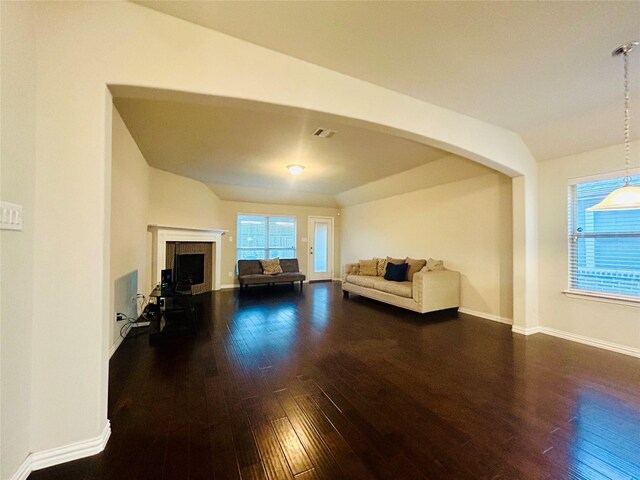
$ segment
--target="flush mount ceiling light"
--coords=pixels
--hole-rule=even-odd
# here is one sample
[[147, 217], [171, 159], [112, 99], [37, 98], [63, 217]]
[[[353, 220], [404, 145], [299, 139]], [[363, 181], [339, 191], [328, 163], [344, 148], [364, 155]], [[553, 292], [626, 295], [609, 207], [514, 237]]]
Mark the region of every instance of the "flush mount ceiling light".
[[306, 168], [302, 165], [298, 164], [291, 164], [286, 167], [292, 175], [300, 175], [303, 171]]
[[606, 211], [635, 210], [640, 209], [640, 187], [631, 185], [630, 166], [630, 153], [629, 134], [630, 130], [629, 121], [629, 96], [628, 73], [628, 53], [640, 44], [640, 41], [634, 41], [624, 45], [620, 46], [612, 52], [612, 56], [623, 55], [624, 61], [624, 133], [625, 155], [625, 163], [626, 173], [624, 179], [624, 186], [613, 191], [599, 203], [587, 209], [589, 211]]

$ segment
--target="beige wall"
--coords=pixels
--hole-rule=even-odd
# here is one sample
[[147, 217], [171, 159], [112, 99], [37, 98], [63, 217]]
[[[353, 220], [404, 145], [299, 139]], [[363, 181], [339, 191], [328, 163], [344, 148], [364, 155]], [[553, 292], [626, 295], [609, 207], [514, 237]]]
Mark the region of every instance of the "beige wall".
[[[133, 316], [131, 297], [138, 293], [148, 296], [152, 288], [151, 267], [151, 236], [147, 227], [151, 224], [197, 228], [219, 228], [220, 201], [203, 183], [150, 167], [141, 153], [118, 112], [114, 107], [112, 131], [111, 202], [110, 301], [110, 344], [112, 349], [119, 343], [122, 323], [114, 321], [117, 311]], [[129, 291], [127, 287], [132, 276], [137, 279], [137, 289]]]
[[200, 228], [204, 229], [219, 228], [222, 207], [219, 199], [204, 183], [155, 168], [150, 168], [151, 182], [149, 205], [149, 224], [178, 227]]
[[443, 259], [446, 267], [461, 272], [461, 308], [512, 320], [512, 246], [511, 179], [499, 174], [491, 174], [344, 208], [342, 212], [342, 262], [382, 256]]
[[[110, 275], [111, 137], [112, 103], [107, 84], [135, 85], [257, 100], [333, 113], [375, 124], [387, 131], [399, 130], [409, 138], [426, 142], [512, 174], [531, 174], [533, 159], [520, 137], [512, 132], [317, 66], [149, 10], [129, 2], [34, 2], [35, 23], [3, 8], [3, 22], [14, 23], [21, 36], [36, 32], [35, 78], [37, 94], [35, 112], [26, 107], [28, 131], [35, 122], [35, 171], [11, 163], [11, 172], [25, 176], [26, 183], [37, 186], [33, 212], [34, 230], [44, 234], [33, 236], [33, 245], [16, 250], [15, 264], [33, 264], [33, 281], [25, 280], [33, 295], [32, 330], [31, 451], [41, 451], [99, 437], [107, 425], [108, 357], [110, 338]], [[2, 64], [25, 62], [24, 50], [14, 49]], [[64, 280], [64, 288], [51, 280], [51, 271]]]
[[33, 5], [17, 2], [0, 2], [1, 64], [0, 117], [1, 130], [0, 143], [0, 191], [2, 200], [23, 205], [23, 231], [0, 231], [0, 458], [0, 479], [9, 479], [31, 450], [30, 432], [31, 416], [30, 410], [32, 371], [33, 246], [35, 233], [34, 222], [35, 187], [35, 112], [36, 108], [35, 34], [33, 27]]
[[[539, 163], [539, 248], [540, 270], [540, 322], [543, 327], [548, 327], [572, 334], [634, 348], [640, 350], [640, 309], [636, 306], [619, 305], [584, 299], [569, 298], [560, 293], [568, 287], [567, 280], [568, 276], [567, 207], [568, 179], [618, 171], [624, 168], [624, 152], [622, 144]], [[640, 142], [633, 142], [632, 158], [640, 158]]]
[[151, 170], [115, 107], [113, 113], [112, 139], [111, 198], [111, 255], [110, 278], [110, 337], [112, 346], [119, 341], [121, 324], [114, 321], [117, 311], [130, 315], [132, 308], [131, 298], [126, 298], [122, 284], [127, 284], [132, 274], [136, 279], [137, 291], [129, 292], [129, 296], [138, 293], [149, 294], [147, 286], [151, 284], [149, 262], [150, 254], [147, 247], [147, 229], [151, 183]]
[[338, 278], [340, 270], [340, 219], [337, 208], [278, 205], [254, 203], [232, 202], [223, 202], [221, 228], [229, 230], [228, 234], [223, 237], [222, 248], [222, 285], [237, 284], [236, 267], [237, 214], [263, 214], [292, 216], [297, 218], [297, 255], [301, 270], [308, 275], [308, 244], [302, 240], [308, 237], [308, 215], [329, 216], [334, 218], [334, 278]]
[[[112, 149], [111, 258], [110, 293], [110, 318], [114, 319], [117, 311], [123, 311], [114, 298], [114, 286], [117, 281], [134, 271], [138, 271], [138, 292], [148, 296], [155, 281], [151, 277], [151, 235], [146, 231], [149, 224], [178, 227], [229, 230], [222, 240], [221, 283], [227, 286], [237, 284], [236, 271], [237, 214], [245, 213], [294, 216], [297, 220], [297, 249], [301, 270], [307, 272], [307, 243], [302, 240], [308, 236], [308, 219], [310, 215], [334, 217], [334, 276], [338, 278], [340, 270], [340, 218], [336, 208], [221, 201], [204, 183], [149, 166], [139, 150], [116, 109], [114, 109], [113, 118]], [[119, 324], [110, 321], [111, 346], [119, 340]]]

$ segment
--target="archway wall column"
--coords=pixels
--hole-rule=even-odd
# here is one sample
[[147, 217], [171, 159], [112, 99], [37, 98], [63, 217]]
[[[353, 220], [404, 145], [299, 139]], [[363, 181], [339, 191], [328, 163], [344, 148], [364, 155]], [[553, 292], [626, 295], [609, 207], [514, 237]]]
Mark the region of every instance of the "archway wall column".
[[512, 178], [513, 230], [513, 323], [512, 331], [527, 335], [537, 333], [539, 324], [538, 311], [538, 250], [537, 209], [537, 175], [533, 172], [527, 175]]
[[36, 8], [36, 58], [37, 72], [35, 180], [36, 184], [33, 305], [33, 347], [31, 451], [42, 451], [97, 437], [107, 426], [107, 395], [109, 327], [109, 265], [111, 101], [110, 85], [129, 85], [259, 101], [342, 115], [459, 154], [514, 177], [514, 189], [524, 191], [513, 206], [523, 212], [523, 226], [518, 228], [518, 257], [514, 261], [523, 308], [518, 307], [518, 324], [528, 325], [528, 313], [534, 310], [535, 261], [533, 255], [535, 223], [535, 161], [519, 136], [513, 132], [168, 16], [129, 2], [40, 2]]

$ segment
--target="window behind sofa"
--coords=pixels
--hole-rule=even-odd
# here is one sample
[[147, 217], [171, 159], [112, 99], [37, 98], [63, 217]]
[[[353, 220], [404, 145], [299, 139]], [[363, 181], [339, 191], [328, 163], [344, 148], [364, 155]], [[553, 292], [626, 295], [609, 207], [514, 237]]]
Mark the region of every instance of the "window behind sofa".
[[[569, 292], [594, 292], [614, 296], [625, 296], [640, 299], [640, 210], [588, 212], [587, 209], [599, 202], [613, 190], [623, 185], [622, 177], [587, 181], [580, 180], [569, 185]], [[640, 184], [640, 175], [630, 177], [634, 185]]]
[[279, 257], [285, 259], [296, 258], [296, 217], [261, 215], [253, 215], [239, 214], [237, 225], [237, 259], [263, 259]]

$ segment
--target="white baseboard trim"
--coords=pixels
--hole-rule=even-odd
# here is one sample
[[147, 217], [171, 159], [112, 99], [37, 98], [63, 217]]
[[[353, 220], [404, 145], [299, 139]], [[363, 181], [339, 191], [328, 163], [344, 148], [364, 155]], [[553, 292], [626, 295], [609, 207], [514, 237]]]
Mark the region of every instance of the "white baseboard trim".
[[542, 332], [541, 331], [541, 327], [539, 327], [539, 326], [526, 328], [515, 325], [513, 325], [512, 328], [512, 332], [523, 335], [531, 335]]
[[547, 327], [538, 327], [540, 332], [544, 334], [595, 347], [604, 349], [615, 352], [640, 358], [640, 349], [623, 345], [592, 338], [563, 331]]
[[110, 423], [108, 419], [105, 427], [100, 435], [90, 439], [51, 449], [39, 452], [30, 453], [10, 480], [26, 480], [31, 472], [37, 470], [53, 466], [97, 454], [103, 451], [111, 434]]
[[[238, 284], [222, 284], [220, 287], [221, 291], [223, 289], [229, 289], [240, 288], [240, 285]], [[304, 284], [308, 284], [309, 282], [309, 280], [304, 280], [303, 282]], [[336, 280], [341, 281], [340, 279], [333, 279], [331, 280]], [[298, 282], [296, 281], [295, 283], [297, 284]]]
[[32, 471], [31, 464], [31, 455], [28, 455], [26, 459], [23, 462], [15, 473], [10, 478], [10, 480], [26, 480]]
[[461, 313], [470, 315], [497, 322], [505, 324], [512, 325], [513, 323], [512, 319], [507, 318], [492, 314], [476, 311], [464, 308], [458, 308], [458, 311]]
[[82, 441], [44, 451], [31, 454], [32, 458], [31, 467], [32, 470], [37, 470], [79, 459], [97, 454], [104, 450], [111, 433], [110, 424], [108, 420], [101, 434], [96, 437]]
[[556, 337], [575, 342], [603, 349], [635, 357], [640, 358], [640, 349], [593, 338], [559, 330], [549, 327], [541, 326], [525, 328], [513, 325], [512, 331], [519, 334], [528, 335], [539, 333]]

